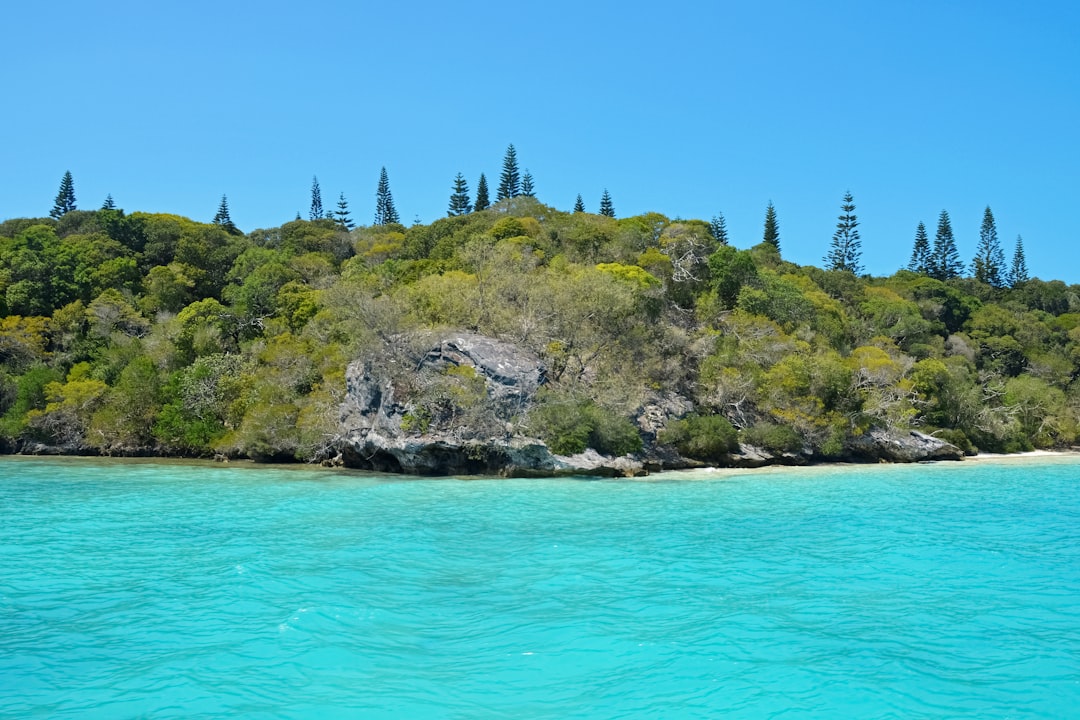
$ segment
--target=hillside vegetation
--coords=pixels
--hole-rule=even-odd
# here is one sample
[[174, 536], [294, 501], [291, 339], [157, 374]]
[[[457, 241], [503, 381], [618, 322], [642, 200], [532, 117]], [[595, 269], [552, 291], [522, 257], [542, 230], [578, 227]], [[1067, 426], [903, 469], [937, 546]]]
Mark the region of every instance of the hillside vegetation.
[[[878, 278], [791, 264], [768, 242], [742, 251], [723, 243], [715, 224], [651, 214], [625, 218], [557, 210], [520, 195], [489, 207], [410, 227], [394, 222], [352, 229], [332, 219], [300, 220], [242, 235], [230, 222], [200, 223], [176, 215], [72, 210], [53, 217], [0, 222], [0, 436], [9, 452], [51, 446], [107, 454], [143, 453], [318, 460], [334, 455], [346, 364], [365, 357], [407, 382], [422, 330], [469, 330], [513, 343], [541, 357], [547, 374], [537, 407], [513, 419], [505, 432], [542, 438], [558, 453], [572, 453], [589, 446], [612, 455], [637, 451], [644, 440], [633, 420], [644, 403], [679, 397], [692, 400], [693, 412], [668, 424], [658, 439], [707, 462], [742, 441], [774, 450], [808, 448], [819, 458], [841, 457], [849, 440], [874, 426], [919, 428], [969, 450], [1013, 451], [1074, 444], [1080, 417], [1080, 287], [1032, 279], [1008, 288], [965, 276], [942, 280], [906, 270]], [[449, 426], [490, 433], [481, 384], [460, 369], [412, 386], [408, 430], [418, 434]]]

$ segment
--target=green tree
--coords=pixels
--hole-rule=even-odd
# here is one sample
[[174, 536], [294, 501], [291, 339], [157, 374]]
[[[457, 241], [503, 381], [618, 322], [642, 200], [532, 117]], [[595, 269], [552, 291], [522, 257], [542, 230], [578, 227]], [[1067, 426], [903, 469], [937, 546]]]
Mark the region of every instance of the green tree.
[[121, 372], [114, 386], [109, 389], [104, 398], [104, 406], [93, 414], [87, 436], [89, 443], [107, 453], [122, 454], [143, 450], [153, 444], [152, 430], [160, 407], [161, 382], [156, 368], [150, 358], [144, 355], [137, 355]]
[[485, 175], [481, 172], [477, 186], [476, 199], [474, 206], [474, 210], [478, 212], [487, 209], [490, 205], [488, 186]]
[[824, 259], [827, 269], [851, 272], [856, 275], [862, 273], [861, 256], [861, 243], [853, 198], [849, 190], [845, 195], [841, 207], [842, 212], [838, 219], [837, 228], [833, 237], [830, 250]]
[[573, 209], [573, 213], [585, 213], [585, 208], [582, 197], [579, 193], [576, 197], [575, 203]]
[[1002, 287], [1006, 281], [1006, 271], [1004, 253], [998, 240], [996, 225], [991, 209], [988, 205], [985, 210], [980, 232], [980, 239], [973, 265], [975, 279], [995, 287]]
[[521, 195], [528, 197], [535, 197], [535, 188], [533, 176], [531, 174], [528, 169], [526, 169], [522, 178]]
[[393, 223], [400, 223], [400, 218], [394, 204], [389, 185], [388, 175], [385, 167], [383, 167], [380, 174], [380, 178], [377, 189], [377, 199], [374, 223], [376, 225], [385, 225]]
[[722, 245], [708, 259], [711, 283], [718, 299], [726, 309], [735, 307], [740, 292], [744, 286], [757, 286], [760, 282], [757, 268], [750, 252], [740, 251], [729, 245]]
[[516, 151], [512, 143], [507, 148], [504, 158], [502, 171], [496, 197], [497, 201], [515, 197], [521, 194], [521, 180], [518, 165]]
[[342, 191], [339, 196], [339, 200], [337, 204], [337, 209], [334, 214], [334, 220], [343, 230], [350, 231], [355, 228], [355, 224], [351, 217], [348, 207], [348, 203]]
[[448, 209], [448, 216], [457, 216], [467, 214], [472, 211], [472, 206], [470, 202], [467, 182], [463, 174], [459, 172], [455, 177]]
[[954, 237], [950, 219], [946, 210], [942, 210], [940, 215], [932, 253], [932, 271], [931, 276], [939, 280], [945, 280], [961, 276], [964, 271], [964, 264], [960, 259]]
[[907, 269], [914, 272], [931, 275], [934, 269], [933, 258], [927, 232], [924, 223], [920, 221], [917, 227], [912, 254]]
[[607, 189], [605, 187], [600, 203], [600, 209], [599, 211], [600, 215], [612, 218], [616, 217], [611, 197]]
[[311, 202], [309, 214], [309, 220], [313, 221], [318, 220], [323, 218], [324, 212], [321, 196], [321, 189], [318, 181], [317, 176], [313, 176], [311, 191]]
[[1010, 287], [1016, 287], [1026, 282], [1030, 279], [1026, 263], [1022, 237], [1018, 235], [1016, 241], [1011, 267], [1009, 271], [1008, 280]]
[[726, 220], [722, 212], [712, 217], [709, 227], [710, 232], [715, 240], [722, 245], [729, 245], [730, 241], [726, 225]]
[[767, 207], [764, 226], [763, 241], [765, 243], [771, 245], [779, 252], [780, 246], [780, 237], [776, 212], [772, 201], [770, 200]]
[[58, 193], [54, 203], [54, 207], [49, 214], [53, 219], [58, 219], [67, 213], [76, 209], [76, 200], [74, 192], [73, 179], [70, 171], [66, 171], [62, 178]]
[[115, 210], [116, 206], [111, 194], [107, 194], [105, 199], [101, 208], [103, 210]]
[[223, 194], [216, 214], [213, 219], [213, 224], [220, 226], [230, 234], [240, 234], [240, 232], [231, 219], [226, 195]]

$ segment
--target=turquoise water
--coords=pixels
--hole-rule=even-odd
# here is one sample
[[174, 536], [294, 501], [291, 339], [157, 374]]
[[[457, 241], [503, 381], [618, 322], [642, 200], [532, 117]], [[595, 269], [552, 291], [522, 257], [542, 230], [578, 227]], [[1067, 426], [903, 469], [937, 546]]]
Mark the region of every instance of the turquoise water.
[[632, 481], [399, 479], [314, 470], [13, 458], [0, 461], [0, 718], [97, 718], [452, 718], [961, 717], [1044, 718], [1080, 716], [1080, 462], [1065, 460], [722, 473]]

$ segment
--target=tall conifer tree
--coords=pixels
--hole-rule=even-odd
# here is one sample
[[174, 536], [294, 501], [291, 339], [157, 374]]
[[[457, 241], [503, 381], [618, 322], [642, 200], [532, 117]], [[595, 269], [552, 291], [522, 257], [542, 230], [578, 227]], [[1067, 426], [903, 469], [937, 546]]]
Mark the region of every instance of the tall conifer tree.
[[1025, 256], [1022, 237], [1018, 235], [1016, 241], [1013, 257], [1008, 279], [1010, 287], [1016, 287], [1030, 280]]
[[964, 265], [960, 258], [955, 241], [950, 219], [946, 210], [942, 210], [940, 216], [932, 254], [933, 271], [931, 276], [939, 280], [946, 280], [962, 276], [964, 270]]
[[516, 150], [511, 143], [507, 148], [504, 158], [502, 171], [496, 197], [497, 201], [515, 197], [521, 194], [521, 182], [517, 159]]
[[382, 167], [379, 181], [377, 189], [377, 201], [375, 215], [374, 224], [379, 225], [383, 225], [400, 222], [400, 217], [395, 207], [389, 185], [388, 174], [385, 167]]
[[767, 207], [764, 225], [763, 242], [772, 245], [778, 252], [780, 249], [780, 236], [775, 208], [771, 200], [770, 200]]
[[311, 188], [311, 202], [309, 214], [309, 219], [312, 221], [323, 219], [324, 215], [324, 209], [321, 197], [321, 189], [316, 176], [313, 176]]
[[605, 187], [600, 203], [599, 215], [613, 218], [615, 217], [615, 213], [611, 197], [607, 189]]
[[218, 225], [231, 234], [239, 234], [239, 230], [231, 219], [226, 195], [223, 194], [217, 211], [212, 222]]
[[850, 190], [844, 196], [838, 221], [829, 252], [824, 259], [827, 269], [853, 272], [856, 276], [862, 272], [861, 257], [861, 242], [859, 233], [857, 229], [859, 223], [855, 214], [855, 205]]
[[116, 204], [110, 192], [106, 197], [101, 208], [103, 210], [112, 210], [116, 209]]
[[527, 168], [522, 176], [521, 191], [521, 195], [528, 197], [535, 197], [535, 187], [533, 177]]
[[726, 226], [726, 220], [722, 212], [712, 217], [709, 228], [712, 235], [715, 240], [722, 245], [730, 245], [729, 238]]
[[488, 185], [485, 175], [481, 172], [477, 185], [476, 200], [474, 204], [474, 211], [480, 211], [487, 209], [490, 205]]
[[582, 197], [579, 193], [576, 198], [573, 210], [574, 213], [581, 213], [585, 212], [585, 208]]
[[980, 232], [980, 239], [973, 265], [974, 277], [980, 281], [996, 287], [1005, 286], [1007, 269], [1005, 265], [1005, 256], [998, 240], [996, 225], [991, 209], [988, 205], [985, 210]]
[[920, 221], [917, 228], [915, 238], [912, 254], [907, 269], [911, 271], [928, 275], [933, 274], [934, 267], [930, 244], [924, 222]]
[[456, 216], [470, 213], [472, 210], [467, 182], [463, 174], [459, 172], [455, 177], [448, 209], [448, 216]]
[[76, 200], [74, 192], [73, 179], [70, 171], [66, 171], [63, 176], [60, 184], [58, 193], [54, 203], [54, 207], [49, 214], [51, 218], [58, 219], [67, 213], [76, 209]]
[[350, 231], [355, 228], [355, 223], [351, 218], [351, 214], [348, 208], [348, 203], [342, 191], [339, 196], [339, 200], [337, 204], [337, 209], [333, 216], [335, 221], [344, 231]]

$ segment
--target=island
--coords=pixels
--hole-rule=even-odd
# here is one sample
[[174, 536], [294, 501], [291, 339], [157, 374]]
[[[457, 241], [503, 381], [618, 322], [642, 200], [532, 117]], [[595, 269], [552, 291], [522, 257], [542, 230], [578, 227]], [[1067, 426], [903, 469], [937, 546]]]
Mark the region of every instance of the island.
[[536, 198], [534, 178], [520, 174], [510, 145], [493, 202], [483, 176], [474, 196], [461, 174], [453, 179], [446, 218], [402, 225], [384, 168], [379, 178], [375, 222], [357, 227], [344, 197], [327, 213], [314, 180], [309, 217], [244, 233], [232, 222], [226, 196], [208, 224], [172, 214], [123, 211], [109, 196], [96, 211], [76, 208], [73, 177], [65, 174], [51, 216], [0, 222], [0, 447], [4, 452], [240, 458], [269, 462], [312, 462], [417, 474], [638, 474], [672, 468], [832, 462], [907, 462], [1072, 446], [1080, 429], [1080, 286], [1028, 277], [1021, 237], [1007, 262], [989, 206], [982, 216], [977, 254], [969, 264], [960, 260], [948, 211], [941, 211], [933, 241], [923, 222], [912, 219], [912, 246], [898, 251], [896, 272], [886, 277], [863, 273], [855, 198], [844, 194], [831, 242], [822, 243], [823, 267], [799, 265], [783, 259], [778, 209], [768, 204], [760, 238], [730, 238], [724, 217], [679, 220], [655, 212], [620, 219], [606, 191], [596, 212], [550, 207]]

